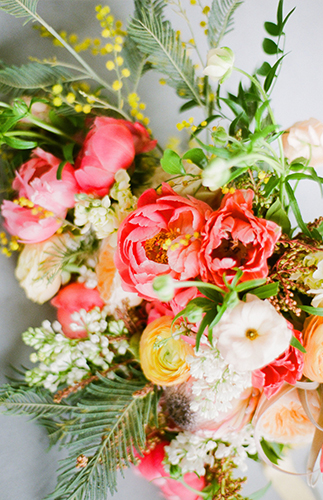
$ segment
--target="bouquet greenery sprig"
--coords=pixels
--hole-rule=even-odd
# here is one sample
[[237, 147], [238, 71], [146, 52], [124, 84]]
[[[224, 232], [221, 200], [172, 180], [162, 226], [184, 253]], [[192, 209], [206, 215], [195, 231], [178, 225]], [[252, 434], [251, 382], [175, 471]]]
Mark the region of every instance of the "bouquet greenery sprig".
[[[188, 12], [181, 0], [134, 0], [134, 12], [125, 28], [106, 5], [94, 8], [100, 35], [82, 40], [74, 33], [56, 32], [38, 13], [36, 0], [0, 0], [0, 10], [34, 24], [40, 36], [52, 39], [58, 57], [32, 61], [20, 67], [0, 63], [0, 122], [2, 211], [4, 231], [0, 235], [2, 253], [19, 252], [16, 276], [30, 300], [42, 304], [49, 301], [57, 311], [57, 320], [25, 331], [21, 338], [33, 351], [29, 359], [35, 367], [17, 371], [17, 378], [0, 388], [0, 404], [9, 413], [27, 414], [45, 426], [51, 445], [60, 444], [68, 451], [59, 466], [58, 484], [47, 500], [102, 500], [117, 489], [117, 471], [132, 465], [149, 480], [159, 485], [165, 498], [196, 500], [242, 499], [243, 478], [236, 478], [235, 467], [244, 468], [247, 457], [277, 466], [285, 449], [298, 442], [311, 442], [307, 476], [310, 484], [323, 441], [321, 424], [323, 371], [320, 339], [323, 310], [323, 219], [305, 223], [295, 194], [300, 181], [323, 182], [314, 168], [323, 162], [323, 124], [313, 118], [282, 131], [276, 121], [271, 96], [285, 58], [285, 27], [293, 11], [284, 14], [283, 0], [279, 0], [275, 22], [266, 22], [263, 48], [267, 60], [251, 74], [235, 66], [234, 52], [221, 43], [233, 27], [234, 12], [242, 2], [236, 0], [190, 1], [203, 15], [207, 47], [198, 47]], [[178, 131], [187, 130], [186, 146], [162, 148], [151, 129], [138, 88], [141, 77], [151, 70], [160, 73], [160, 84], [171, 86], [183, 102], [179, 112], [191, 111], [193, 116], [177, 124]], [[165, 15], [170, 7], [186, 21], [191, 38], [185, 41]], [[236, 93], [226, 93], [224, 83], [236, 71], [242, 76]], [[102, 72], [93, 69], [83, 51], [102, 57]], [[249, 497], [259, 499], [265, 489]]]

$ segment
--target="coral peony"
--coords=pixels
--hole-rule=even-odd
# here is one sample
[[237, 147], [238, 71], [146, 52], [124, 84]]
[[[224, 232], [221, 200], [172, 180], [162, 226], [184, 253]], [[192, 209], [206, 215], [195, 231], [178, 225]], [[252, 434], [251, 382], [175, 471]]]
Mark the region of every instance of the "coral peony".
[[164, 183], [160, 197], [153, 189], [146, 191], [138, 200], [138, 208], [131, 213], [124, 221], [118, 230], [118, 246], [115, 258], [116, 266], [124, 283], [124, 289], [135, 292], [145, 299], [150, 300], [156, 297], [152, 287], [152, 282], [156, 276], [168, 274], [177, 281], [195, 277], [199, 274], [199, 262], [198, 255], [201, 243], [200, 234], [204, 227], [206, 219], [211, 210], [209, 206], [203, 202], [191, 198], [187, 199], [177, 195], [168, 185]]
[[[104, 308], [104, 303], [97, 289], [87, 289], [83, 283], [73, 283], [63, 287], [55, 298], [51, 300], [51, 304], [57, 308], [57, 318], [62, 326], [63, 333], [69, 338], [83, 338], [88, 335], [86, 327], [82, 321], [73, 318], [73, 314], [83, 310], [87, 312], [91, 311], [94, 307]], [[70, 324], [76, 324], [78, 328], [73, 328]]]
[[283, 136], [283, 143], [284, 153], [287, 158], [292, 161], [300, 157], [303, 157], [309, 161], [309, 165], [313, 167], [323, 164], [323, 124], [318, 120], [314, 118], [309, 118], [311, 119], [295, 123], [293, 126], [289, 128]]
[[190, 377], [189, 366], [186, 361], [187, 356], [193, 355], [193, 347], [179, 338], [175, 339], [172, 335], [174, 333], [172, 329], [172, 319], [168, 316], [163, 316], [150, 323], [143, 332], [140, 341], [140, 360], [142, 369], [147, 379], [158, 385], [165, 386], [176, 385], [182, 383]]
[[[199, 495], [187, 489], [184, 485], [177, 481], [170, 478], [164, 467], [163, 462], [165, 455], [165, 447], [170, 443], [166, 442], [160, 442], [153, 449], [145, 453], [139, 464], [134, 470], [138, 472], [146, 479], [156, 485], [159, 486], [166, 500], [197, 500], [201, 497]], [[199, 477], [194, 473], [188, 473], [184, 475], [184, 481], [192, 488], [200, 492], [205, 486], [205, 481], [204, 477]]]
[[[267, 398], [269, 398], [276, 394], [285, 382], [293, 385], [302, 377], [304, 364], [304, 354], [299, 350], [290, 345], [279, 357], [269, 364], [257, 370], [252, 373], [252, 382], [253, 386], [261, 389], [262, 387]], [[294, 330], [291, 324], [287, 324], [295, 337], [301, 342], [302, 340], [302, 334], [296, 330]]]
[[156, 141], [150, 140], [147, 130], [139, 123], [133, 123], [108, 117], [97, 117], [94, 121], [92, 127], [86, 137], [75, 164], [76, 168], [75, 176], [83, 191], [87, 193], [91, 193], [101, 196], [108, 194], [110, 188], [114, 182], [114, 174], [120, 169], [127, 169], [132, 165], [135, 155], [140, 153], [149, 151], [155, 147]]
[[10, 234], [17, 236], [24, 243], [36, 243], [44, 241], [53, 235], [62, 224], [62, 219], [64, 219], [69, 208], [73, 208], [75, 203], [74, 196], [79, 189], [74, 176], [74, 169], [69, 163], [65, 164], [62, 172], [61, 179], [57, 179], [57, 171], [61, 160], [37, 147], [33, 152], [32, 159], [22, 165], [13, 182], [12, 188], [18, 192], [18, 199], [14, 202], [4, 200], [1, 209], [5, 221], [4, 225]]
[[210, 216], [205, 227], [200, 254], [200, 260], [201, 276], [204, 281], [213, 282], [220, 287], [225, 288], [222, 274], [226, 274], [227, 281], [231, 282], [236, 272], [233, 268], [238, 268], [244, 273], [240, 281], [246, 281], [266, 277], [268, 273], [267, 259], [272, 255], [275, 245], [281, 234], [281, 228], [273, 222], [258, 218], [252, 213], [253, 190], [238, 190], [233, 194], [226, 195], [223, 199], [220, 208]]
[[[285, 444], [290, 444], [295, 443], [304, 444], [311, 441], [316, 427], [310, 422], [300, 401], [297, 393], [297, 389], [295, 389], [280, 398], [269, 408], [261, 418], [259, 425], [260, 434], [267, 440], [274, 441]], [[309, 406], [315, 420], [318, 420], [321, 403], [318, 395], [316, 391], [310, 391], [308, 395], [308, 400]], [[260, 408], [265, 397], [267, 396], [263, 395], [259, 403]]]
[[305, 323], [305, 329], [303, 333], [304, 337], [304, 346], [306, 350], [304, 357], [304, 375], [311, 380], [323, 383], [323, 317], [319, 316], [310, 316]]

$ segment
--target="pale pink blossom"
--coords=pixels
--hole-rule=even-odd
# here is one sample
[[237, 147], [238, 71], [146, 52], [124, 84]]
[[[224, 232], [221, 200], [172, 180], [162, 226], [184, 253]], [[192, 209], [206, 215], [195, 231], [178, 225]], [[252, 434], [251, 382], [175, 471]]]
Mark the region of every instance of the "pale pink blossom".
[[309, 166], [314, 167], [323, 164], [323, 123], [313, 117], [307, 120], [298, 122], [288, 129], [283, 136], [283, 142], [284, 154], [291, 162], [298, 158], [303, 157], [309, 161]]

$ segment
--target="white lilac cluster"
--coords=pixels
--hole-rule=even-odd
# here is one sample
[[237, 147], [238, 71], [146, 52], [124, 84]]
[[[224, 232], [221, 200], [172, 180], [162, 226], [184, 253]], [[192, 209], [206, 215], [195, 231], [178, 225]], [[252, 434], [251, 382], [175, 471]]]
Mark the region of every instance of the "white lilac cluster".
[[89, 333], [86, 338], [76, 339], [67, 338], [62, 332], [61, 325], [56, 321], [52, 324], [47, 320], [43, 322], [40, 328], [29, 328], [22, 336], [25, 343], [34, 348], [37, 352], [31, 354], [30, 358], [33, 363], [39, 362], [38, 366], [26, 372], [26, 381], [30, 386], [41, 385], [52, 392], [56, 391], [59, 386], [63, 384], [72, 385], [78, 382], [91, 373], [92, 369], [103, 371], [108, 369], [115, 355], [115, 350], [120, 354], [124, 354], [129, 346], [126, 340], [109, 339], [109, 335], [116, 336], [127, 333], [123, 321], [112, 321], [108, 323], [96, 308], [89, 313], [79, 312], [86, 323]]
[[176, 465], [180, 467], [183, 474], [190, 472], [194, 472], [201, 476], [205, 475], [206, 471], [205, 467], [208, 466], [212, 468], [217, 460], [220, 460], [225, 457], [233, 461], [239, 467], [246, 471], [247, 466], [245, 462], [248, 454], [254, 454], [256, 450], [252, 432], [252, 426], [248, 425], [239, 432], [235, 431], [224, 436], [219, 440], [212, 438], [212, 435], [200, 435], [186, 431], [178, 434], [176, 438], [171, 441], [170, 445], [165, 447], [166, 456], [165, 459], [165, 468], [168, 473], [171, 465]]
[[307, 293], [315, 295], [312, 304], [314, 307], [318, 307], [323, 300], [323, 254], [322, 250], [317, 252], [311, 253], [305, 256], [302, 263], [304, 267], [308, 269], [308, 270], [304, 272], [298, 272], [291, 275], [291, 279], [304, 284], [310, 288]]
[[130, 178], [127, 172], [123, 168], [115, 174], [115, 182], [110, 191], [109, 195], [104, 196], [102, 199], [94, 198], [93, 196], [82, 193], [75, 195], [76, 201], [74, 212], [74, 224], [82, 228], [81, 232], [84, 234], [91, 229], [95, 231], [97, 239], [103, 239], [116, 233], [121, 223], [128, 214], [136, 208], [137, 199], [132, 193], [130, 187]]
[[193, 399], [191, 403], [191, 410], [199, 414], [199, 416], [206, 420], [219, 420], [227, 414], [232, 408], [232, 401], [237, 400], [245, 389], [251, 386], [251, 376], [250, 372], [245, 372], [241, 373], [234, 371], [233, 367], [225, 362], [220, 353], [217, 349], [204, 345], [199, 348], [194, 357], [189, 357], [190, 371], [192, 378], [192, 391]]

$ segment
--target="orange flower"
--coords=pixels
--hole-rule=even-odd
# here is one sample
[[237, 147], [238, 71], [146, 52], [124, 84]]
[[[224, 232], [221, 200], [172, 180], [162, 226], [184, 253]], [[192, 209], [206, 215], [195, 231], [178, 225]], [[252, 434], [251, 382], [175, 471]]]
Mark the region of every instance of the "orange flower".
[[[315, 426], [311, 423], [304, 410], [298, 396], [297, 389], [295, 389], [283, 396], [268, 409], [263, 416], [259, 425], [260, 432], [263, 437], [270, 441], [276, 441], [283, 444], [296, 443], [302, 444], [310, 442], [313, 437]], [[308, 395], [308, 400], [309, 406], [315, 420], [319, 418], [320, 404], [319, 397], [316, 391], [310, 391]], [[259, 405], [263, 402], [261, 398]], [[262, 398], [266, 397], [263, 394]]]
[[306, 354], [304, 356], [304, 368], [303, 372], [305, 376], [314, 381], [322, 383], [323, 381], [323, 317], [317, 316], [313, 316], [305, 322], [304, 341], [304, 346], [306, 350]]
[[107, 303], [111, 297], [112, 292], [112, 288], [113, 282], [115, 277], [116, 269], [113, 258], [115, 250], [109, 244], [108, 240], [106, 240], [101, 249], [97, 266], [96, 267], [96, 272], [98, 283], [97, 287], [100, 293], [101, 298]]
[[172, 335], [173, 332], [171, 327], [172, 319], [168, 316], [164, 316], [157, 319], [148, 325], [141, 336], [140, 345], [140, 360], [143, 371], [147, 379], [158, 385], [165, 386], [177, 385], [187, 380], [190, 375], [189, 367], [186, 361], [187, 355], [193, 355], [193, 347], [180, 339], [175, 339]]

